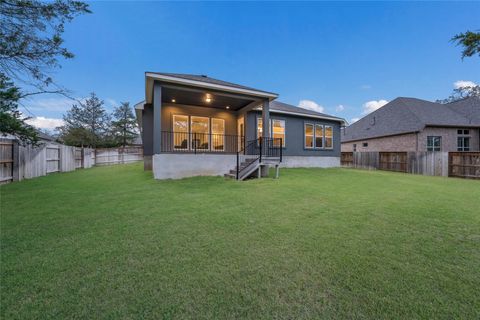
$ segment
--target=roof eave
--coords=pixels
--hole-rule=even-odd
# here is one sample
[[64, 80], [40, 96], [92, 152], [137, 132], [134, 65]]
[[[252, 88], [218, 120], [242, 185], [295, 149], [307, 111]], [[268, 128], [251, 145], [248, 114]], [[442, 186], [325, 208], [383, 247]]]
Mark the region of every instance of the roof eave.
[[[279, 94], [256, 90], [246, 89], [223, 85], [210, 83], [194, 80], [179, 78], [177, 77], [158, 74], [151, 72], [145, 72], [146, 82], [146, 93], [145, 95], [147, 103], [151, 103], [151, 95], [153, 86], [153, 80], [158, 80], [171, 83], [194, 86], [203, 88], [207, 89], [223, 91], [234, 93], [249, 95], [262, 98], [266, 98], [271, 101], [277, 98]], [[150, 78], [152, 81], [149, 81]]]

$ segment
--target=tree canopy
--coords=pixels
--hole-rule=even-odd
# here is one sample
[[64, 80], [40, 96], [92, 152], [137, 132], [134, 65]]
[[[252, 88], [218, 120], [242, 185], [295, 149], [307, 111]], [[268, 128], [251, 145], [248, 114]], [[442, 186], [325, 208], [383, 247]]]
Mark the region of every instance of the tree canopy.
[[62, 37], [64, 31], [65, 23], [73, 20], [76, 16], [90, 12], [86, 3], [80, 1], [64, 0], [58, 0], [47, 2], [32, 0], [0, 0], [0, 7], [0, 63], [0, 68], [11, 79], [33, 86], [43, 91], [54, 81], [49, 75], [51, 70], [60, 66], [57, 58], [61, 57], [67, 59], [73, 58], [74, 54], [62, 45], [64, 41]]
[[462, 55], [462, 59], [476, 55], [480, 56], [480, 32], [476, 32], [466, 31], [468, 32], [458, 34], [454, 36], [451, 40], [457, 44], [457, 46], [462, 46], [463, 48]]
[[109, 134], [110, 118], [104, 106], [104, 101], [98, 98], [95, 93], [91, 93], [90, 97], [84, 101], [78, 104], [74, 104], [72, 107], [63, 117], [65, 123], [63, 127], [58, 128], [60, 132], [60, 138], [67, 144], [71, 145], [95, 147], [103, 145]]
[[120, 106], [116, 107], [113, 113], [114, 120], [112, 122], [112, 133], [114, 137], [116, 143], [120, 145], [125, 146], [133, 142], [137, 135], [137, 124], [134, 113], [128, 102], [121, 102]]
[[25, 122], [28, 118], [24, 117], [18, 109], [18, 100], [20, 99], [21, 93], [18, 87], [14, 86], [13, 82], [5, 75], [0, 72], [0, 132], [3, 135], [11, 134], [16, 136], [21, 142], [36, 145], [38, 142], [38, 138], [37, 131], [30, 125]]

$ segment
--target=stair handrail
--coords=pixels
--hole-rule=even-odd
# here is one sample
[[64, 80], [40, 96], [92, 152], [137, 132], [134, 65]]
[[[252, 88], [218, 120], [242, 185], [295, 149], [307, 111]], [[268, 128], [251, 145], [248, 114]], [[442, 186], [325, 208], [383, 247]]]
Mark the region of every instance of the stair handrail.
[[243, 147], [243, 148], [238, 151], [237, 150], [236, 163], [236, 179], [239, 180], [240, 176], [240, 172], [243, 171], [248, 168], [251, 164], [241, 170], [240, 169], [240, 162], [241, 164], [240, 158], [240, 154], [257, 156], [252, 163], [259, 159], [261, 153], [257, 151], [257, 147], [258, 141], [256, 138], [255, 140], [251, 140], [246, 143]]

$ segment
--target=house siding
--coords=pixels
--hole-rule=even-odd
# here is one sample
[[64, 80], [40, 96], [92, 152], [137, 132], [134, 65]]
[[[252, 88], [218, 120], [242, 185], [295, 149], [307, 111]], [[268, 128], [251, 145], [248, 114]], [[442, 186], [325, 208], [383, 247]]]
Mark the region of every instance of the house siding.
[[[441, 151], [452, 152], [457, 151], [457, 129], [470, 129], [470, 151], [479, 151], [480, 139], [479, 140], [480, 130], [475, 128], [466, 128], [460, 127], [456, 128], [434, 127], [427, 127], [424, 129], [417, 133], [412, 133], [400, 135], [385, 137], [367, 139], [355, 141], [343, 142], [341, 148], [342, 152], [352, 152], [354, 143], [357, 145], [357, 152], [378, 151], [392, 152], [399, 151], [405, 152], [412, 151], [427, 151], [427, 136], [442, 136]], [[368, 143], [368, 147], [363, 147], [363, 143]]]
[[[340, 150], [341, 146], [340, 137], [340, 122], [319, 119], [299, 116], [281, 114], [270, 111], [270, 119], [277, 119], [285, 121], [285, 147], [283, 150], [283, 156], [303, 156], [340, 157]], [[305, 123], [318, 124], [332, 126], [333, 128], [333, 149], [306, 149], [304, 146], [304, 127]], [[246, 121], [246, 139], [248, 142], [257, 138], [257, 118], [261, 118], [261, 113], [256, 111], [247, 112]]]

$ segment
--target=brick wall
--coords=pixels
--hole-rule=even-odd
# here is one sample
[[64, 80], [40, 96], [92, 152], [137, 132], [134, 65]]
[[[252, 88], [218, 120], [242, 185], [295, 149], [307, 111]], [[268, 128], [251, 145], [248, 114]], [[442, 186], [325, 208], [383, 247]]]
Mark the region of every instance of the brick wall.
[[[385, 137], [369, 139], [351, 142], [342, 142], [341, 151], [344, 152], [350, 152], [354, 151], [354, 144], [356, 144], [356, 152], [381, 151], [416, 151], [416, 134], [405, 134], [401, 135]], [[365, 147], [364, 143], [369, 144]]]
[[[344, 152], [352, 152], [354, 148], [353, 145], [356, 144], [356, 152], [379, 151], [426, 151], [427, 140], [427, 136], [441, 136], [442, 140], [441, 151], [451, 152], [453, 151], [457, 151], [457, 130], [462, 128], [445, 128], [427, 127], [417, 134], [413, 133], [386, 137], [368, 139], [351, 142], [342, 142], [341, 151]], [[480, 129], [470, 129], [470, 151], [479, 151], [480, 137], [479, 139]], [[364, 147], [364, 143], [369, 144]]]

